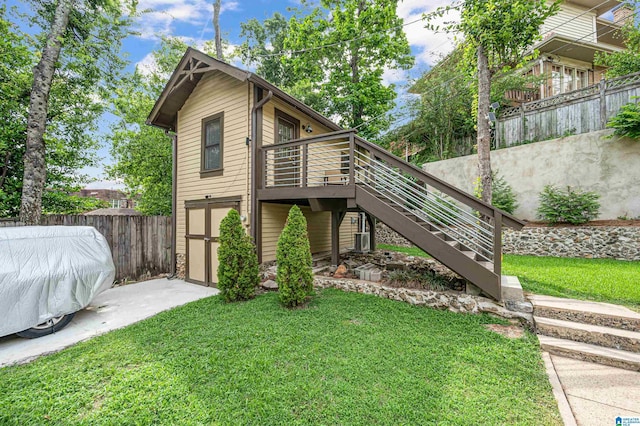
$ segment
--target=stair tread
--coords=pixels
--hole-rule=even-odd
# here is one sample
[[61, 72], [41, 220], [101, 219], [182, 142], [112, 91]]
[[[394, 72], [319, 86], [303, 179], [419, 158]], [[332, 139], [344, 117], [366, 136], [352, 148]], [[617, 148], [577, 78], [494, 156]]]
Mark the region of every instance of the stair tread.
[[569, 351], [582, 353], [597, 356], [609, 358], [621, 361], [636, 363], [640, 365], [640, 354], [618, 349], [615, 349], [607, 347], [565, 339], [541, 335], [538, 335], [539, 342], [543, 346], [555, 347]]
[[568, 299], [542, 295], [529, 295], [529, 299], [534, 306], [534, 310], [537, 307], [594, 314], [607, 316], [625, 319], [640, 320], [640, 314], [622, 306], [606, 303], [595, 302], [572, 299]]
[[534, 320], [536, 324], [541, 324], [558, 327], [562, 327], [566, 328], [594, 333], [608, 334], [626, 338], [636, 339], [640, 340], [640, 332], [636, 332], [617, 328], [595, 325], [575, 322], [550, 318], [535, 316], [534, 314]]

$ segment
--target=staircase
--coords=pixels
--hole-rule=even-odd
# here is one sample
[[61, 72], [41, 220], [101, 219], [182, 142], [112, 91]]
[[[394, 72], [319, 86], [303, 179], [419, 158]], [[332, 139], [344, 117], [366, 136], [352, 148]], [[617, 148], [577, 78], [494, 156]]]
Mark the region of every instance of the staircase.
[[506, 225], [519, 230], [524, 224], [506, 213], [459, 190], [388, 153], [377, 146], [358, 138], [355, 143], [354, 164], [355, 202], [360, 209], [377, 218], [395, 231], [497, 300], [503, 300], [501, 288], [501, 246], [502, 226]]
[[558, 298], [547, 296], [536, 295], [528, 296], [534, 307], [534, 321], [542, 349], [553, 354], [640, 372], [640, 314], [621, 306], [609, 304]]
[[[376, 218], [414, 244], [497, 300], [503, 300], [501, 269], [502, 230], [505, 226], [520, 230], [524, 225], [522, 221], [431, 175], [393, 155], [380, 147], [357, 136], [354, 131], [340, 131], [261, 148], [259, 164], [263, 171], [260, 177], [258, 199], [265, 201], [282, 200], [293, 202], [305, 198], [313, 208], [330, 210], [337, 213], [335, 217], [340, 218], [347, 209], [361, 210]], [[337, 219], [336, 230], [341, 219]]]

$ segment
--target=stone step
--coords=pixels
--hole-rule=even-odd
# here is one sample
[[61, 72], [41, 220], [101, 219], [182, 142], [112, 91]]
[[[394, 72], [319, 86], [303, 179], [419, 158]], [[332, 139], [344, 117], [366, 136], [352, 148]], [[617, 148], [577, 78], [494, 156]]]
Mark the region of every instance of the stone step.
[[561, 298], [542, 295], [529, 295], [528, 297], [534, 306], [534, 313], [536, 316], [583, 323], [606, 327], [622, 329], [631, 331], [640, 332], [640, 313], [635, 312], [625, 307], [611, 304]]
[[538, 333], [543, 335], [603, 346], [638, 353], [640, 352], [640, 333], [632, 331], [608, 327], [598, 326], [594, 325], [534, 316], [534, 322]]
[[640, 371], [640, 354], [591, 344], [541, 335], [538, 335], [538, 337], [542, 350], [561, 356], [572, 358], [589, 362], [593, 362], [614, 367], [635, 371]]

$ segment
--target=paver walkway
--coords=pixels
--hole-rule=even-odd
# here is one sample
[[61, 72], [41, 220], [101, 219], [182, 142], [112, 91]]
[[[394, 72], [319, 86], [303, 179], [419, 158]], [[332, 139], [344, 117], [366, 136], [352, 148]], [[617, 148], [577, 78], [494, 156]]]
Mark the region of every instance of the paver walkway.
[[87, 308], [77, 313], [68, 326], [54, 334], [35, 339], [25, 339], [13, 335], [0, 338], [0, 367], [18, 363], [24, 363], [46, 354], [58, 351], [79, 342], [134, 323], [163, 311], [206, 297], [218, 294], [218, 289], [187, 283], [181, 280], [156, 279], [113, 288], [98, 295]]

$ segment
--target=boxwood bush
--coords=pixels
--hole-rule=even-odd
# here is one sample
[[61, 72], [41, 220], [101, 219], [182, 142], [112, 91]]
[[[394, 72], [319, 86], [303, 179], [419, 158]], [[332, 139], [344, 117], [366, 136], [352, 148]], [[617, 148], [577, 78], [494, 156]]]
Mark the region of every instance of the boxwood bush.
[[237, 210], [232, 209], [221, 222], [218, 252], [218, 287], [224, 300], [228, 302], [250, 299], [254, 297], [256, 287], [259, 283], [259, 272], [256, 248], [251, 239], [246, 233], [242, 225], [240, 216]]
[[600, 195], [594, 192], [584, 191], [567, 186], [567, 191], [562, 191], [551, 185], [546, 185], [540, 195], [540, 205], [538, 209], [538, 217], [552, 224], [559, 223], [568, 223], [576, 225], [585, 223], [598, 217], [600, 205], [598, 201]]
[[290, 210], [285, 226], [278, 240], [276, 252], [277, 270], [276, 281], [278, 285], [280, 302], [286, 307], [291, 308], [303, 304], [312, 291], [313, 287], [312, 260], [307, 230], [307, 223], [305, 218], [298, 206], [294, 205]]

